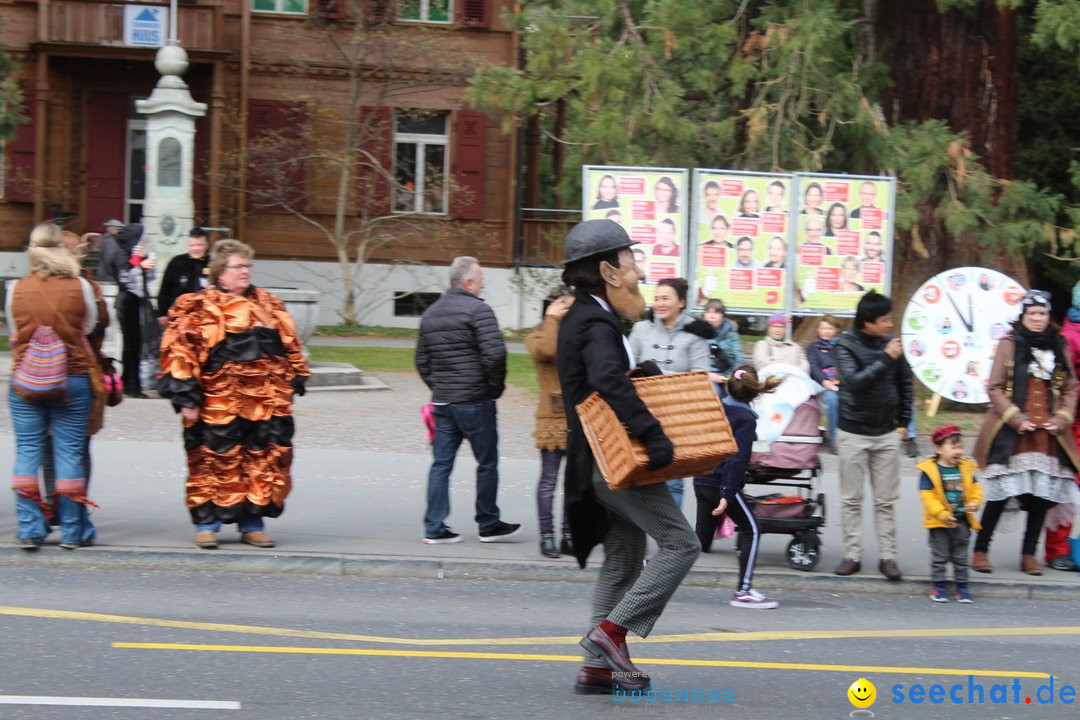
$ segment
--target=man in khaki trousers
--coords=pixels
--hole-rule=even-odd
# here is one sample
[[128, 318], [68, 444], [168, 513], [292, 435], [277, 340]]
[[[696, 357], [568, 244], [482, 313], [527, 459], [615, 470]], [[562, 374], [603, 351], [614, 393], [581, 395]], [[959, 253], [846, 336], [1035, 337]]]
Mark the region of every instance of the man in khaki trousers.
[[837, 436], [842, 504], [842, 519], [845, 548], [844, 557], [835, 570], [836, 575], [848, 576], [860, 571], [863, 555], [861, 541], [863, 525], [862, 508], [867, 478], [873, 494], [874, 518], [879, 548], [879, 571], [890, 581], [900, 581], [901, 573], [896, 563], [896, 538], [895, 505], [899, 496], [900, 444], [907, 436], [907, 427], [911, 418], [913, 390], [911, 369], [903, 355], [900, 340], [894, 336], [891, 299], [871, 290], [858, 303], [853, 329], [842, 334], [834, 349], [839, 383], [839, 418]]

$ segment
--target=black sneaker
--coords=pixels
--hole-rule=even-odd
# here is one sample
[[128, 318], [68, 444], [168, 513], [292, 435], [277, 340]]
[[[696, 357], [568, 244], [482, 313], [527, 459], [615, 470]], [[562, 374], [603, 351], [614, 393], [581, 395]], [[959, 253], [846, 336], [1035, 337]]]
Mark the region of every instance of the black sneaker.
[[521, 530], [521, 524], [506, 523], [501, 521], [494, 528], [479, 533], [479, 540], [482, 542], [503, 542], [518, 535]]
[[423, 541], [424, 544], [449, 544], [458, 543], [462, 541], [461, 535], [453, 531], [448, 527], [444, 527], [442, 531], [437, 535], [433, 537], [424, 536]]
[[919, 449], [916, 440], [913, 438], [903, 440], [904, 450], [907, 457], [913, 459], [919, 457]]

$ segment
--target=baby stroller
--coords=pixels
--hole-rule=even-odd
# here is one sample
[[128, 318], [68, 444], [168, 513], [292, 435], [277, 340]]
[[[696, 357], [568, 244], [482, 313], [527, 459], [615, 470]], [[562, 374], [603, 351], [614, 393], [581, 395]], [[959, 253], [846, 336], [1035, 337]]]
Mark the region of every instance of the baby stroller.
[[[744, 491], [762, 533], [790, 534], [792, 538], [785, 551], [790, 568], [808, 572], [814, 569], [820, 558], [821, 539], [820, 530], [825, 524], [825, 497], [820, 488], [821, 466], [818, 455], [823, 440], [819, 426], [820, 410], [816, 395], [809, 394], [812, 381], [801, 370], [794, 373], [785, 372], [788, 376], [776, 394], [764, 394], [754, 401], [754, 409], [759, 415], [759, 441], [755, 444], [748, 468], [747, 485], [764, 485], [770, 488], [793, 488], [796, 494], [774, 492], [756, 496]], [[768, 375], [768, 367], [762, 370], [762, 376]]]

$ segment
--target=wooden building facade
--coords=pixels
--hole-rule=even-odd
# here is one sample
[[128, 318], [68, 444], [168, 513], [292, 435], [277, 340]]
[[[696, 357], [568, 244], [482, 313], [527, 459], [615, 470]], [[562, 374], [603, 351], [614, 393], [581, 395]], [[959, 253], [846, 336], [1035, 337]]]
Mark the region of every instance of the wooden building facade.
[[[252, 243], [262, 259], [332, 261], [336, 251], [319, 226], [333, 228], [337, 207], [345, 207], [344, 227], [378, 235], [370, 260], [446, 264], [454, 255], [469, 254], [494, 267], [510, 267], [515, 260], [517, 149], [516, 132], [503, 132], [502, 119], [467, 107], [466, 82], [478, 66], [517, 64], [517, 35], [501, 21], [510, 0], [179, 0], [177, 33], [191, 63], [184, 77], [195, 100], [209, 104], [207, 115], [196, 122], [195, 193], [196, 220]], [[104, 0], [0, 0], [0, 40], [17, 62], [27, 121], [3, 147], [3, 183], [0, 187], [0, 252], [19, 252], [33, 223], [53, 217], [75, 232], [100, 231], [105, 220], [139, 221], [145, 192], [145, 121], [135, 110], [135, 100], [147, 97], [159, 78], [154, 66], [155, 48], [131, 44], [132, 7], [168, 13], [168, 3], [157, 0], [133, 3]]]

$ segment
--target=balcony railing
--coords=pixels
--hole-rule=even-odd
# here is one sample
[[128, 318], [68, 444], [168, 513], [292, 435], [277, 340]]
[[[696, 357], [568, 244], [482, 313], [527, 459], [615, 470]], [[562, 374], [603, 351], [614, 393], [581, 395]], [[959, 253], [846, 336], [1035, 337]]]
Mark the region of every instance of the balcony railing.
[[[123, 46], [124, 30], [124, 10], [127, 3], [109, 2], [98, 2], [91, 0], [39, 0], [39, 12], [45, 14], [42, 40], [50, 42], [116, 46]], [[178, 39], [187, 50], [223, 50], [223, 7], [219, 4], [185, 5], [178, 6]], [[167, 9], [169, 3], [151, 0], [139, 4], [160, 6]]]

